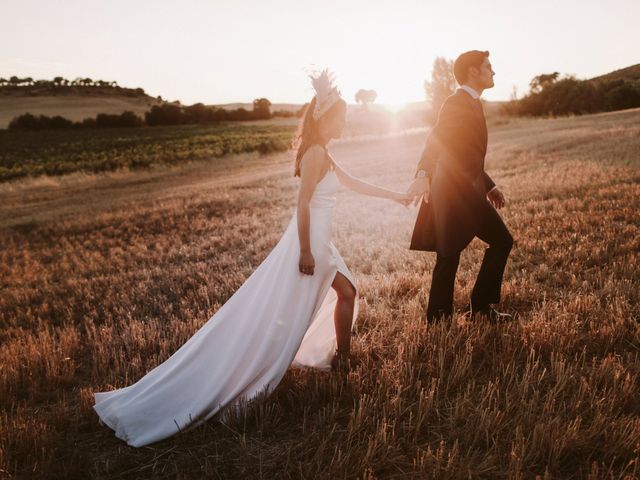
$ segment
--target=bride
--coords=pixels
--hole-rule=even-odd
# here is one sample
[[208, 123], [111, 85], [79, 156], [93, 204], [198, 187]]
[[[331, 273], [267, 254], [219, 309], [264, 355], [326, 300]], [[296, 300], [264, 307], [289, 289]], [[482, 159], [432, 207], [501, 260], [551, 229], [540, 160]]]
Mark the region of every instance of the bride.
[[407, 195], [375, 186], [355, 178], [342, 169], [327, 152], [327, 144], [333, 138], [339, 138], [345, 125], [346, 103], [341, 97], [328, 70], [311, 78], [316, 94], [307, 108], [299, 133], [294, 175], [301, 177], [296, 211], [281, 239], [261, 264], [225, 304], [183, 345], [170, 357], [132, 385], [108, 392], [96, 392], [94, 408], [102, 421], [115, 431], [115, 435], [132, 446], [139, 447], [164, 439], [188, 427], [193, 428], [227, 407], [237, 406], [262, 394], [269, 394], [281, 380], [289, 366], [316, 368], [326, 370], [343, 366], [349, 362], [351, 333], [357, 305], [357, 292], [354, 279], [331, 240], [332, 215], [336, 192], [341, 184], [357, 193], [390, 199], [405, 205], [412, 201]]

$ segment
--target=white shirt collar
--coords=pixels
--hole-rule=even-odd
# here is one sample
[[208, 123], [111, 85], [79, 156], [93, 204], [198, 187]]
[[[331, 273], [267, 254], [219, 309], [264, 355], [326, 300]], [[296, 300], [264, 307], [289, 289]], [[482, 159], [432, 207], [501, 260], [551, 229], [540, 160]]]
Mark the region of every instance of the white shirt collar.
[[461, 84], [460, 89], [465, 91], [474, 99], [479, 99], [480, 95], [472, 88], [466, 85], [462, 85]]

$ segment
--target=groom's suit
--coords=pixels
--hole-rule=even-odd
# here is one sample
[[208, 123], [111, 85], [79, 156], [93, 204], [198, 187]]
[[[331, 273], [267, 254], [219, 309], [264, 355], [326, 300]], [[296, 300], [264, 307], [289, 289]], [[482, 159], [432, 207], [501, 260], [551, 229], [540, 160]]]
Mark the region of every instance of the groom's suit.
[[460, 253], [476, 235], [489, 244], [471, 298], [472, 310], [479, 310], [499, 301], [503, 271], [513, 242], [511, 235], [498, 214], [485, 196], [496, 185], [484, 170], [484, 163], [487, 147], [487, 127], [481, 102], [462, 88], [446, 99], [439, 113], [438, 119], [429, 136], [418, 166], [418, 170], [425, 170], [431, 179], [428, 199], [421, 204], [411, 240], [410, 250], [437, 251], [437, 261], [434, 269], [427, 316], [430, 321], [443, 314], [450, 315], [453, 310], [453, 289]]

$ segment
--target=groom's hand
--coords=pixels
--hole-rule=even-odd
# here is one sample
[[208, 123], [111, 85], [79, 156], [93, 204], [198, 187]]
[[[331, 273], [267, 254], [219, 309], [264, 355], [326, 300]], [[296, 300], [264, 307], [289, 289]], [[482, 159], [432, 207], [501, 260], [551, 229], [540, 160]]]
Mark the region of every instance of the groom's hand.
[[492, 205], [497, 209], [503, 208], [506, 203], [506, 200], [502, 192], [496, 187], [491, 190], [491, 191], [487, 193], [487, 198]]
[[429, 180], [426, 176], [422, 178], [417, 178], [412, 182], [407, 191], [407, 194], [413, 198], [414, 206], [418, 204], [421, 198], [425, 197], [428, 193], [429, 189]]

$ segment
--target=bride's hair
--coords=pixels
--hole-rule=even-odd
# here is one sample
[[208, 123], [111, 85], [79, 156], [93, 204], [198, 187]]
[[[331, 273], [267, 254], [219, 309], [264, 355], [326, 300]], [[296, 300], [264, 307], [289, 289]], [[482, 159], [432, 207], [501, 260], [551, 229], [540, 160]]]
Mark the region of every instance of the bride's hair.
[[[315, 96], [307, 106], [304, 113], [303, 118], [299, 125], [297, 133], [293, 142], [292, 146], [295, 151], [294, 176], [301, 176], [300, 168], [301, 160], [308, 148], [315, 144], [319, 144], [321, 140], [320, 134], [318, 126], [319, 120], [314, 119], [313, 114], [316, 104], [316, 98]], [[327, 112], [323, 114], [321, 118], [328, 118], [346, 106], [346, 102], [342, 99], [338, 99], [330, 108]]]

